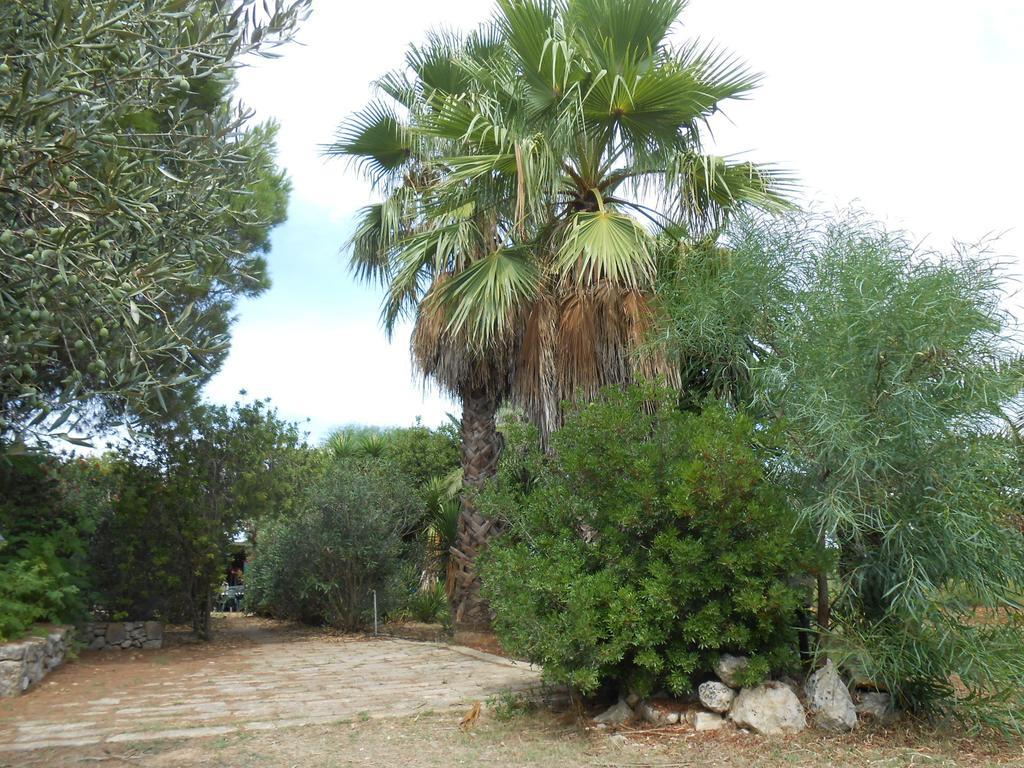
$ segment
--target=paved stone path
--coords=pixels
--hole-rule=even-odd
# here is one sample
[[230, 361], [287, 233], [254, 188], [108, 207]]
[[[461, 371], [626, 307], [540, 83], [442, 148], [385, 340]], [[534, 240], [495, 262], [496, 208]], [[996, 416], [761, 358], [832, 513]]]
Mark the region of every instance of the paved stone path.
[[0, 700], [0, 753], [55, 747], [209, 736], [234, 732], [369, 718], [408, 717], [427, 712], [463, 708], [507, 690], [524, 691], [539, 685], [539, 674], [530, 666], [467, 648], [401, 640], [334, 637], [262, 629], [244, 634], [239, 642], [129, 653], [91, 652], [53, 672], [39, 688], [15, 699]]

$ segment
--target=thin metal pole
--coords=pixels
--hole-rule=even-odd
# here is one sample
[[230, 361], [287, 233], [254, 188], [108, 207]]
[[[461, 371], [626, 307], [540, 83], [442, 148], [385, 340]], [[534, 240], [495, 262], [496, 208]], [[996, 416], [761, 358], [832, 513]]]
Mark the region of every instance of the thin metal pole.
[[373, 600], [374, 622], [374, 635], [377, 636], [378, 634], [378, 625], [377, 602], [377, 595], [376, 590], [372, 590], [373, 594]]

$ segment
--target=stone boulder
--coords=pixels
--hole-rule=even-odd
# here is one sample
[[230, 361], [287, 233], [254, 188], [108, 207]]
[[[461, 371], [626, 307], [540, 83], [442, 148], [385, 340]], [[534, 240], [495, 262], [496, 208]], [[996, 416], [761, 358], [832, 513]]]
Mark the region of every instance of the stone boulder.
[[887, 724], [896, 719], [896, 714], [890, 694], [882, 692], [861, 692], [855, 707], [857, 713], [868, 719], [873, 719], [883, 724]]
[[727, 686], [734, 689], [739, 689], [741, 686], [736, 678], [742, 671], [746, 669], [749, 663], [747, 657], [740, 657], [727, 654], [722, 654], [717, 661], [715, 665], [715, 671], [720, 680]]
[[714, 713], [727, 713], [736, 696], [735, 691], [723, 683], [715, 681], [709, 681], [701, 684], [698, 689], [699, 700], [704, 707]]
[[108, 645], [119, 645], [127, 640], [127, 635], [125, 623], [113, 622], [106, 625], [105, 640]]
[[20, 661], [24, 658], [26, 649], [29, 644], [22, 642], [20, 643], [13, 643], [5, 645], [0, 645], [0, 661]]
[[27, 645], [22, 670], [21, 687], [23, 691], [42, 680], [44, 676], [45, 640], [35, 639]]
[[725, 720], [721, 715], [708, 712], [698, 712], [694, 714], [693, 722], [693, 726], [695, 730], [699, 732], [719, 730], [725, 726]]
[[789, 687], [779, 682], [771, 681], [755, 687], [742, 689], [734, 701], [728, 716], [736, 725], [750, 728], [759, 733], [766, 735], [775, 735], [802, 731], [806, 726], [806, 716], [798, 698]]
[[19, 660], [0, 660], [0, 697], [5, 697], [18, 695], [21, 691], [22, 669], [22, 662]]
[[657, 702], [645, 701], [641, 701], [636, 708], [637, 713], [641, 716], [644, 721], [656, 726], [671, 725], [679, 723], [679, 713], [661, 705]]
[[852, 698], [847, 687], [839, 675], [832, 661], [828, 659], [825, 665], [809, 676], [805, 684], [805, 691], [809, 708], [816, 726], [824, 730], [836, 732], [844, 732], [852, 730], [857, 725], [857, 715]]
[[[146, 621], [144, 626], [146, 642], [162, 644], [164, 626], [162, 622], [156, 621]], [[148, 647], [160, 647], [160, 645], [156, 645]]]
[[621, 725], [627, 722], [634, 716], [634, 712], [625, 701], [620, 701], [595, 717], [594, 721], [601, 725]]

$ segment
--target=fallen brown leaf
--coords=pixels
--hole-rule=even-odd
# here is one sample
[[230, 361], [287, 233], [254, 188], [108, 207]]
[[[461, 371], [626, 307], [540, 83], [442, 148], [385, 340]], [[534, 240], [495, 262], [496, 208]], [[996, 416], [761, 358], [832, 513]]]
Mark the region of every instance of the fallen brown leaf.
[[475, 724], [479, 718], [481, 710], [481, 702], [476, 700], [470, 710], [462, 719], [460, 723], [460, 729], [467, 730]]

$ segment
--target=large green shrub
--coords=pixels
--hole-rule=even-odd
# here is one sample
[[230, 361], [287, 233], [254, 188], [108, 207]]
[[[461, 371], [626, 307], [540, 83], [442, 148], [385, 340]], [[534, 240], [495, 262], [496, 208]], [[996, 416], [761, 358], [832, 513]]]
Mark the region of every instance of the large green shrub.
[[422, 486], [434, 477], [447, 475], [460, 466], [459, 435], [457, 427], [449, 423], [432, 430], [417, 422], [414, 426], [394, 429], [385, 433], [383, 457], [416, 486]]
[[404, 603], [419, 575], [417, 557], [423, 555], [407, 539], [420, 512], [420, 497], [411, 485], [387, 471], [386, 467], [370, 464], [356, 465], [332, 464], [311, 490], [307, 501], [292, 518], [282, 519], [261, 532], [257, 551], [248, 575], [248, 607], [278, 617], [330, 625], [355, 630], [372, 618], [373, 592], [377, 592], [378, 610], [382, 615]]
[[761, 436], [748, 419], [712, 403], [700, 414], [680, 412], [663, 392], [632, 389], [626, 392], [606, 391], [600, 401], [581, 407], [553, 437], [553, 457], [517, 503], [499, 505], [511, 524], [510, 532], [492, 546], [483, 564], [484, 591], [496, 615], [495, 628], [505, 647], [542, 665], [549, 680], [569, 683], [588, 694], [609, 683], [646, 694], [662, 687], [680, 695], [708, 676], [720, 652], [750, 655], [749, 681], [792, 667], [797, 660], [796, 618], [807, 597], [792, 579], [814, 554], [794, 530], [795, 518], [780, 490], [767, 481]]
[[168, 487], [165, 478], [157, 468], [140, 464], [127, 457], [111, 455], [92, 462], [90, 482], [96, 487], [106, 489], [110, 500], [104, 507], [95, 531], [88, 539], [89, 563], [94, 591], [92, 608], [99, 618], [118, 620], [158, 619], [183, 622], [190, 618], [183, 592], [184, 582], [181, 571], [188, 566], [179, 540], [188, 523], [180, 517], [188, 504], [174, 498]]
[[90, 583], [84, 538], [92, 529], [91, 510], [68, 493], [66, 475], [69, 464], [47, 454], [26, 454], [0, 459], [0, 641], [20, 634], [37, 621], [64, 623], [80, 619], [85, 613]]
[[177, 421], [155, 430], [97, 463], [92, 480], [97, 487], [106, 488], [109, 500], [90, 540], [90, 563], [96, 588], [95, 607], [105, 615], [131, 619], [158, 618], [191, 622], [199, 637], [209, 636], [212, 596], [224, 575], [224, 558], [235, 535], [243, 530], [251, 535], [264, 521], [291, 515], [309, 458], [295, 425], [282, 421], [264, 400], [232, 407], [202, 406], [187, 410]]

